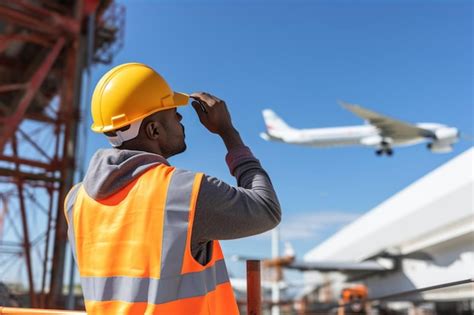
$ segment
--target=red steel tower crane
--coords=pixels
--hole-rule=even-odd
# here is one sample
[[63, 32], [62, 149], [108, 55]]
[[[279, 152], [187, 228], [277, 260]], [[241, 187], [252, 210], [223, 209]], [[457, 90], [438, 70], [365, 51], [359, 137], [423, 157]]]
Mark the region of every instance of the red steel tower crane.
[[0, 282], [16, 283], [16, 290], [29, 293], [18, 296], [17, 301], [21, 306], [42, 307], [64, 307], [63, 284], [67, 240], [65, 220], [63, 214], [63, 202], [65, 195], [73, 183], [78, 161], [81, 156], [79, 127], [84, 112], [80, 106], [81, 87], [84, 71], [95, 63], [110, 63], [114, 55], [123, 44], [124, 8], [110, 0], [0, 0]]

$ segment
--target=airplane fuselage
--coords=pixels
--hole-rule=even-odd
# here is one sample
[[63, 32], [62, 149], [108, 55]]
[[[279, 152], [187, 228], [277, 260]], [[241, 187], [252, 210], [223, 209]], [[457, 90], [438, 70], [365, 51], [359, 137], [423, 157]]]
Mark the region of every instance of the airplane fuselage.
[[[371, 145], [373, 141], [374, 146], [384, 140], [378, 129], [371, 125], [363, 125], [361, 126], [350, 126], [323, 128], [307, 129], [296, 129], [286, 130], [278, 132], [274, 132], [270, 129], [267, 133], [269, 140], [279, 140], [288, 143], [298, 145], [314, 147], [326, 147], [358, 145]], [[427, 141], [422, 137], [414, 139], [408, 139], [404, 140], [398, 139], [395, 141], [390, 142], [390, 146], [398, 146], [414, 144]]]
[[290, 143], [310, 146], [319, 147], [344, 146], [349, 145], [357, 145], [361, 144], [361, 139], [372, 136], [378, 135], [377, 129], [372, 126], [369, 125], [365, 126], [354, 126], [336, 127], [324, 128], [308, 129], [294, 130], [289, 134], [284, 136]]

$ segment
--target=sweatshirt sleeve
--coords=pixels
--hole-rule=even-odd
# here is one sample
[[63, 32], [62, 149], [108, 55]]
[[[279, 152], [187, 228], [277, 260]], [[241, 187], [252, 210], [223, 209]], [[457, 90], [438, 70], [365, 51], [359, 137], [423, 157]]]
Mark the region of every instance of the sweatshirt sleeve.
[[229, 152], [226, 157], [230, 172], [237, 180], [237, 187], [232, 186], [214, 177], [205, 175], [202, 180], [200, 191], [198, 196], [194, 221], [192, 242], [194, 246], [202, 246], [212, 240], [224, 240], [240, 238], [261, 233], [271, 229], [278, 225], [281, 219], [281, 208], [269, 177], [258, 161], [247, 147], [239, 147]]

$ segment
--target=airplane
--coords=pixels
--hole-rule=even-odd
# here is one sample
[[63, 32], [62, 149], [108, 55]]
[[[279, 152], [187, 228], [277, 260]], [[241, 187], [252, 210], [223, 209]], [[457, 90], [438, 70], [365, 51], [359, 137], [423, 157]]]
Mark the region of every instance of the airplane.
[[303, 146], [320, 147], [359, 145], [375, 148], [378, 156], [385, 154], [389, 156], [393, 155], [393, 147], [408, 146], [428, 142], [427, 147], [432, 153], [447, 153], [452, 151], [454, 143], [458, 142], [461, 134], [457, 128], [437, 123], [423, 123], [411, 124], [379, 114], [358, 105], [340, 102], [343, 107], [365, 120], [366, 125], [324, 128], [304, 129], [297, 129], [289, 126], [274, 112], [270, 108], [262, 111], [267, 130], [259, 135], [266, 141], [276, 141]]

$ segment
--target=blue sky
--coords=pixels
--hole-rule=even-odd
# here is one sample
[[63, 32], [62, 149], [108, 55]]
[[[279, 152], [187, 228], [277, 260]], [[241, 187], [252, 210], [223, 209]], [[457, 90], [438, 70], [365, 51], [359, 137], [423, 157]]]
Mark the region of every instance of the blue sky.
[[[124, 1], [126, 8], [125, 45], [110, 66], [93, 67], [92, 85], [112, 66], [126, 62], [136, 61], [148, 64], [164, 76], [175, 90], [184, 92], [207, 91], [227, 101], [235, 125], [246, 143], [260, 160], [272, 178], [283, 209], [282, 235], [284, 240], [291, 240], [300, 257], [344, 225], [435, 168], [472, 146], [472, 142], [461, 141], [450, 154], [436, 155], [429, 152], [423, 145], [396, 150], [393, 158], [377, 158], [372, 149], [358, 148], [317, 149], [265, 142], [257, 135], [265, 129], [260, 110], [271, 107], [292, 126], [308, 128], [362, 124], [361, 120], [339, 106], [338, 99], [359, 104], [393, 117], [410, 122], [439, 122], [458, 127], [464, 133], [473, 135], [473, 24], [473, 4], [469, 1], [170, 1]], [[199, 123], [193, 109], [189, 107], [181, 110], [186, 128], [188, 151], [169, 160], [175, 166], [207, 173], [234, 184], [224, 161], [225, 149], [219, 138], [207, 132]], [[223, 242], [225, 254], [270, 255], [270, 241], [268, 235]], [[109, 146], [101, 135], [88, 133], [86, 162], [97, 149]], [[241, 273], [242, 269], [231, 263], [233, 272]]]

